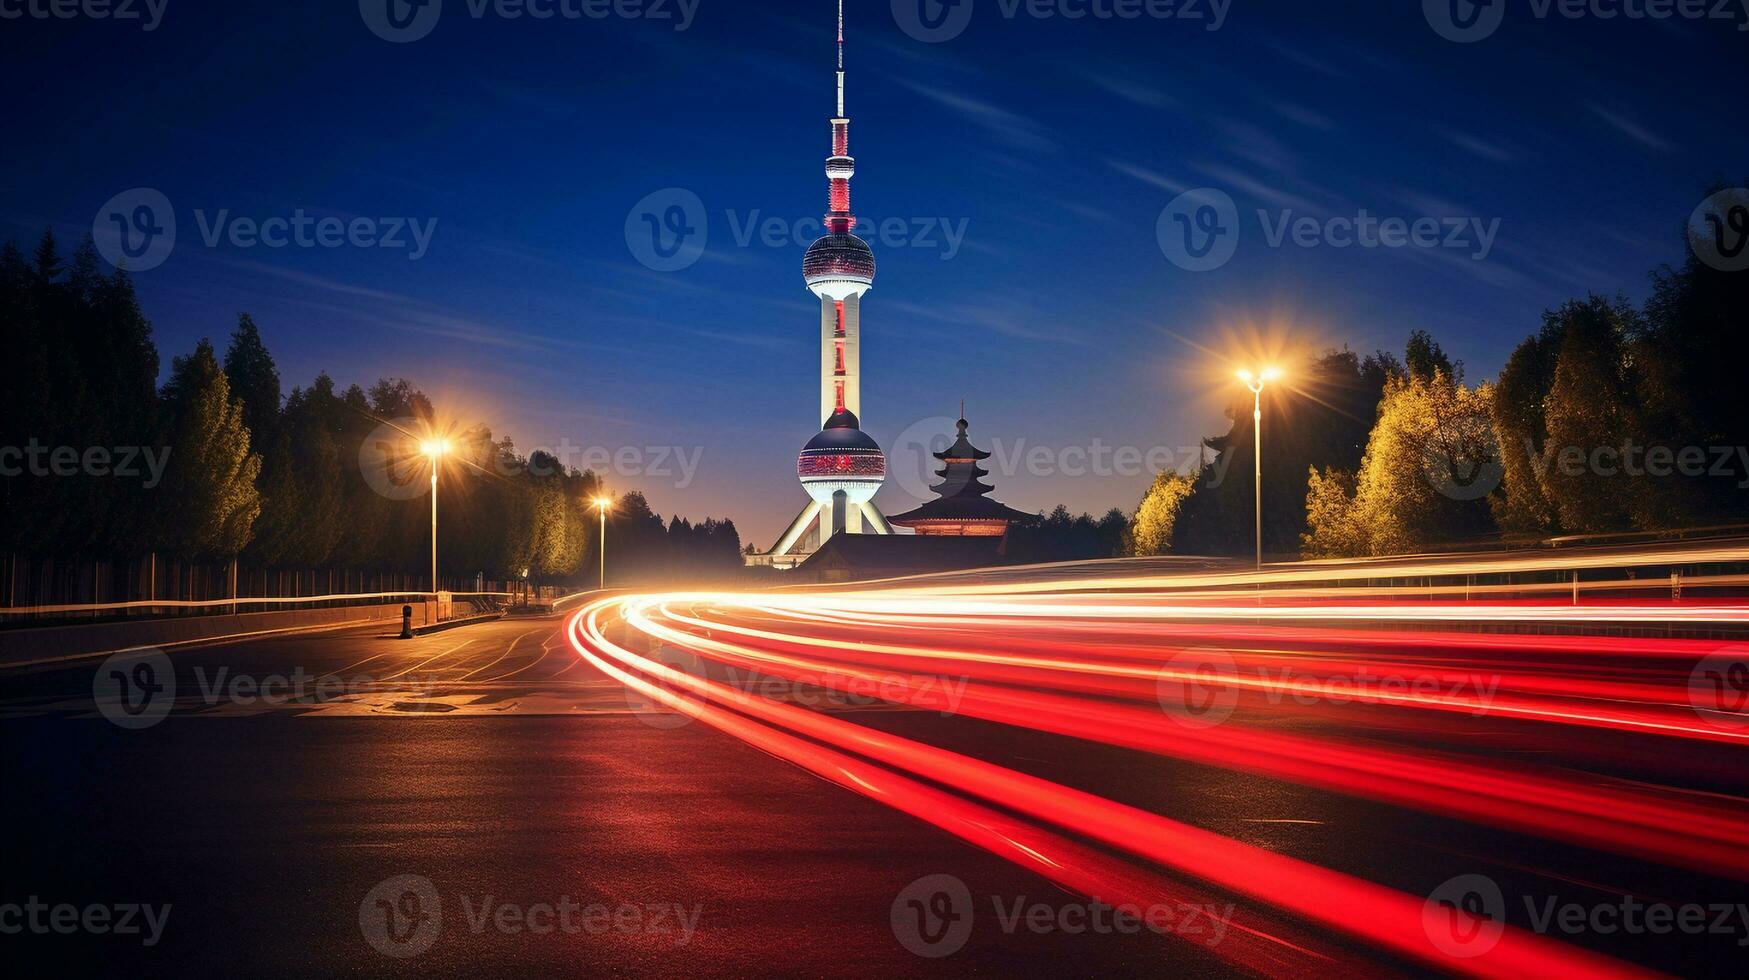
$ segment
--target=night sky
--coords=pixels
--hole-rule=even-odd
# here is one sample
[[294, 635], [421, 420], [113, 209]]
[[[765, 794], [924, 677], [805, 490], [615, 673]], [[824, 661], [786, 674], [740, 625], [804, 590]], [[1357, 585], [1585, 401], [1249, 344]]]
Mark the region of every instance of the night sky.
[[[848, 58], [855, 208], [864, 219], [903, 221], [906, 233], [871, 236], [880, 274], [864, 305], [864, 426], [913, 473], [917, 432], [945, 433], [962, 397], [984, 448], [1131, 446], [1175, 451], [1222, 431], [1234, 358], [1260, 350], [1399, 349], [1411, 329], [1427, 328], [1477, 381], [1492, 377], [1546, 308], [1589, 291], [1643, 298], [1649, 269], [1683, 259], [1681, 226], [1712, 185], [1749, 175], [1742, 95], [1749, 87], [1749, 35], [1734, 22], [1536, 18], [1531, 0], [1509, 0], [1498, 33], [1470, 45], [1442, 39], [1416, 0], [1343, 4], [1234, 0], [1219, 31], [1201, 19], [1006, 18], [1000, 0], [975, 0], [963, 34], [933, 45], [906, 34], [888, 0], [849, 0]], [[750, 221], [817, 222], [825, 202], [835, 12], [829, 0], [700, 0], [685, 31], [670, 0], [663, 20], [472, 17], [467, 0], [449, 0], [428, 37], [396, 45], [371, 32], [355, 0], [169, 2], [155, 31], [122, 21], [0, 19], [7, 152], [0, 154], [0, 227], [27, 247], [49, 225], [70, 249], [117, 193], [151, 187], [171, 201], [179, 231], [169, 259], [135, 277], [166, 365], [205, 335], [221, 343], [241, 310], [258, 320], [288, 389], [326, 370], [343, 384], [405, 375], [464, 421], [484, 421], [522, 447], [680, 447], [702, 454], [696, 476], [608, 473], [612, 487], [644, 490], [659, 512], [732, 517], [763, 548], [805, 501], [792, 471], [797, 450], [817, 428], [818, 309], [799, 276], [807, 225], [778, 244], [736, 241]], [[1461, 217], [1499, 226], [1485, 260], [1468, 248], [1271, 247], [1256, 211], [1282, 216]], [[412, 247], [246, 247], [202, 235], [217, 218], [290, 218], [300, 209], [312, 217], [436, 220], [427, 255], [411, 259]], [[1223, 189], [1238, 205], [1238, 252], [1215, 271], [1186, 272], [1164, 255], [1155, 227], [1169, 201], [1200, 186]], [[669, 187], [696, 193], [709, 223], [704, 255], [679, 272], [649, 269], [627, 245], [640, 200]], [[1149, 476], [1029, 472], [997, 472], [997, 496], [1015, 507], [1133, 508]], [[904, 486], [890, 483], [877, 501], [890, 514], [913, 506]], [[940, 223], [965, 231], [953, 253]]]

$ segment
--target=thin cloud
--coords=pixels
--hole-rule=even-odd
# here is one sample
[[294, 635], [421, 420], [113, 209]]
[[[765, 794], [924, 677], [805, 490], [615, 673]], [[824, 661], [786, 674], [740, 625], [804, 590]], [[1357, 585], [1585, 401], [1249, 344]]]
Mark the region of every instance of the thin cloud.
[[1518, 157], [1501, 143], [1485, 139], [1460, 131], [1436, 127], [1435, 132], [1452, 144], [1476, 156], [1498, 163], [1514, 163]]
[[1586, 108], [1619, 132], [1647, 148], [1662, 152], [1673, 148], [1673, 144], [1625, 115], [1605, 108], [1595, 103], [1587, 102]]
[[1060, 145], [1050, 136], [1050, 130], [1041, 123], [990, 103], [948, 91], [910, 81], [903, 81], [906, 87], [958, 113], [1002, 141], [1020, 149], [1032, 151], [1057, 151]]

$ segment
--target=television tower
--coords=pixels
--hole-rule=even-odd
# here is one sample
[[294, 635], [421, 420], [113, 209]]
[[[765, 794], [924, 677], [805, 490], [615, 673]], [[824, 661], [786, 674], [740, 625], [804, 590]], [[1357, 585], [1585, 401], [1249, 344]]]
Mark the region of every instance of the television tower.
[[812, 500], [782, 536], [768, 557], [776, 560], [793, 554], [811, 525], [817, 526], [816, 547], [838, 532], [864, 533], [864, 519], [874, 534], [892, 534], [892, 528], [871, 502], [885, 478], [885, 458], [875, 441], [860, 430], [860, 301], [874, 282], [875, 260], [869, 245], [853, 233], [856, 220], [851, 210], [849, 184], [856, 166], [849, 152], [849, 120], [845, 113], [843, 2], [839, 0], [837, 41], [836, 114], [831, 120], [832, 151], [824, 166], [829, 183], [829, 209], [824, 218], [825, 234], [808, 248], [803, 260], [804, 282], [821, 303], [820, 417], [823, 431], [807, 444], [798, 461], [798, 475]]

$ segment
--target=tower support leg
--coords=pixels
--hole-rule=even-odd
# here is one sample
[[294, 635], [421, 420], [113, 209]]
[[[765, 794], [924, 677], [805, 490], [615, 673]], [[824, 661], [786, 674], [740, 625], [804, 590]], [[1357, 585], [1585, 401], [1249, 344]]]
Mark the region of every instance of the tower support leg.
[[817, 501], [810, 501], [809, 505], [803, 510], [786, 530], [770, 553], [775, 556], [787, 555], [821, 511], [822, 505]]

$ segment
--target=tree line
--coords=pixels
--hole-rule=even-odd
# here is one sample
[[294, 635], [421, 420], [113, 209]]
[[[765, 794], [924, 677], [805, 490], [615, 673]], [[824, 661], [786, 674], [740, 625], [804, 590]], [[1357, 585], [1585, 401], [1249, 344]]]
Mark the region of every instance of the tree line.
[[[403, 378], [341, 388], [327, 373], [287, 392], [254, 318], [242, 313], [222, 355], [204, 338], [188, 355], [175, 357], [161, 387], [159, 350], [125, 269], [107, 274], [89, 237], [65, 260], [47, 231], [30, 257], [12, 242], [0, 248], [0, 341], [13, 359], [12, 383], [0, 387], [0, 551], [24, 556], [126, 559], [154, 553], [194, 560], [237, 560], [257, 568], [417, 572], [429, 567], [429, 464], [417, 447], [422, 433], [439, 433], [450, 441], [439, 479], [439, 570], [448, 578], [573, 583], [593, 578], [598, 518], [590, 502], [605, 489], [600, 477], [538, 451], [526, 457], [484, 425], [445, 430], [429, 397]], [[662, 521], [637, 491], [620, 496], [609, 518], [610, 575], [625, 570], [645, 575], [740, 565], [738, 533], [731, 521]]]
[[[1689, 253], [1683, 265], [1654, 270], [1649, 298], [1639, 307], [1621, 297], [1586, 295], [1544, 313], [1540, 329], [1516, 347], [1495, 381], [1470, 385], [1464, 372], [1425, 331], [1412, 332], [1403, 356], [1332, 351], [1264, 394], [1264, 547], [1267, 552], [1322, 557], [1395, 554], [1493, 539], [1658, 531], [1749, 523], [1749, 387], [1739, 379], [1749, 351], [1749, 274], [1719, 271]], [[1132, 554], [1249, 554], [1252, 547], [1252, 408], [1249, 395], [1230, 406], [1231, 432], [1205, 440], [1212, 456], [1196, 474], [1160, 474], [1131, 519]]]

